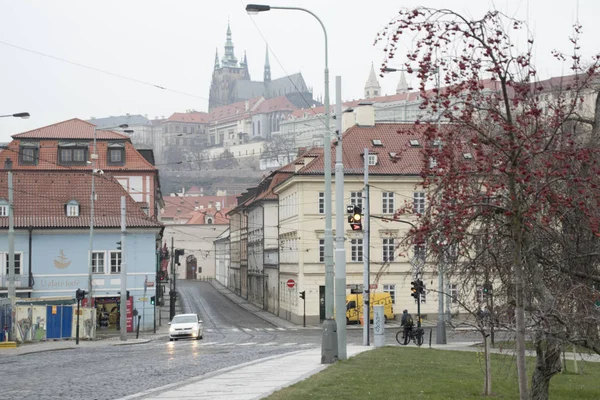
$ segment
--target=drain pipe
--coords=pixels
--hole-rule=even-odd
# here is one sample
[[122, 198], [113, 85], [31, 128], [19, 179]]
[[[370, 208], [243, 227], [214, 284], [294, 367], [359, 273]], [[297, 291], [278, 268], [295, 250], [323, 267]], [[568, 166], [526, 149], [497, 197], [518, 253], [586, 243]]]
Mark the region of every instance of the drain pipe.
[[28, 226], [29, 238], [29, 250], [28, 248], [29, 253], [28, 262], [29, 282], [29, 287], [33, 288], [34, 284], [34, 279], [32, 273], [32, 230], [33, 230], [32, 226]]

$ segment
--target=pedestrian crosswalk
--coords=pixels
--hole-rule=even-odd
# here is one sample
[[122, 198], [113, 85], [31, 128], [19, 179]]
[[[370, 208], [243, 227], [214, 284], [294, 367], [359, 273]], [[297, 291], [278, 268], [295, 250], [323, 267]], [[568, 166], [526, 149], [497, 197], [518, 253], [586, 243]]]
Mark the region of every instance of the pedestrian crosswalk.
[[263, 343], [255, 342], [245, 342], [241, 343], [237, 342], [206, 342], [202, 341], [198, 342], [194, 341], [190, 341], [190, 342], [202, 347], [247, 347], [251, 346], [262, 347], [278, 347], [299, 348], [318, 347], [318, 344], [312, 343], [305, 343], [287, 342], [288, 343], [268, 342]]
[[243, 328], [229, 327], [224, 327], [222, 328], [205, 328], [203, 332], [262, 332], [269, 332], [292, 331], [297, 331], [299, 328], [283, 328], [279, 327], [275, 328], [263, 328], [259, 327], [251, 328], [241, 327]]

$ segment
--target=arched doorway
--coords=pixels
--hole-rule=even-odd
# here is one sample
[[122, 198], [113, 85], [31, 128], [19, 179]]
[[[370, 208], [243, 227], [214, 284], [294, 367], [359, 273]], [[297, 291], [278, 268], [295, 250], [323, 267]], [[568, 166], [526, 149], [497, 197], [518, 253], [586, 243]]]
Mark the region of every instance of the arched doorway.
[[197, 260], [195, 256], [193, 255], [188, 255], [186, 258], [186, 279], [190, 280], [191, 279], [196, 279], [197, 264]]

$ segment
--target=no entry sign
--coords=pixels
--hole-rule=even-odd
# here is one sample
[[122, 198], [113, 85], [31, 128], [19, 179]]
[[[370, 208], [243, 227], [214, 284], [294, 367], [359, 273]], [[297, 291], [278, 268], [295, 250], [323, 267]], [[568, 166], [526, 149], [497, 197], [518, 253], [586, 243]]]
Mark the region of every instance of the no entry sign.
[[287, 287], [289, 288], [293, 288], [295, 285], [295, 281], [293, 279], [289, 279], [287, 282]]

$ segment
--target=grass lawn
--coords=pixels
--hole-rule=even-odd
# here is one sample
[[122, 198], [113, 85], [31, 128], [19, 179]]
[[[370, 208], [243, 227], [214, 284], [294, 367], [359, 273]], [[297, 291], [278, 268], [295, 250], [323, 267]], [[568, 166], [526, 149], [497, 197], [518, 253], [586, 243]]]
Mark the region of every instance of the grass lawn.
[[[483, 383], [483, 353], [456, 351], [447, 351], [424, 348], [395, 346], [381, 348], [364, 352], [345, 361], [339, 362], [305, 380], [273, 394], [267, 398], [271, 400], [342, 399], [348, 400], [355, 399], [468, 399], [481, 398]], [[600, 363], [578, 361], [578, 367], [582, 374], [559, 374], [553, 377], [550, 384], [550, 396], [551, 400], [566, 399], [600, 399]], [[512, 356], [492, 353], [492, 388], [496, 399], [518, 399], [518, 386], [516, 376], [516, 361]], [[528, 358], [529, 377], [533, 369], [534, 359]], [[572, 361], [567, 361], [568, 371], [573, 371]]]

